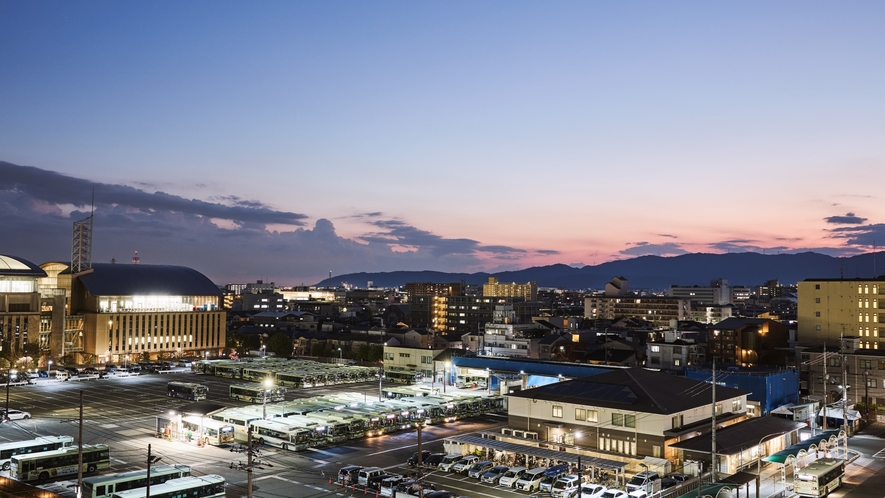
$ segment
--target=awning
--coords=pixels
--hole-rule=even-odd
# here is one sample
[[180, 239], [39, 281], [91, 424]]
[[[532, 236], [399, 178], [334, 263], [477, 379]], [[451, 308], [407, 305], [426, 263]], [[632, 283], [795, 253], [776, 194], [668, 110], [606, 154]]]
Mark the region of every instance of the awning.
[[576, 464], [580, 461], [582, 466], [590, 466], [606, 470], [618, 470], [623, 471], [627, 464], [623, 462], [612, 460], [581, 455], [573, 453], [526, 445], [506, 442], [493, 439], [474, 436], [454, 436], [445, 439], [449, 441], [493, 449], [497, 451], [505, 451], [523, 455], [529, 455], [539, 458], [551, 459]]
[[814, 451], [823, 446], [832, 447], [837, 443], [840, 431], [836, 430], [832, 430], [811, 437], [786, 449], [763, 458], [764, 461], [783, 465], [787, 465], [793, 460], [805, 455], [810, 451]]
[[[835, 407], [829, 407], [825, 409], [821, 409], [818, 414], [819, 416], [834, 419], [844, 419], [843, 414], [843, 409]], [[850, 409], [846, 411], [848, 416], [848, 421], [853, 422], [858, 420], [862, 417], [858, 411]]]
[[729, 476], [720, 479], [719, 481], [724, 484], [728, 484], [743, 485], [756, 480], [757, 476], [756, 474], [751, 472], [741, 471]]

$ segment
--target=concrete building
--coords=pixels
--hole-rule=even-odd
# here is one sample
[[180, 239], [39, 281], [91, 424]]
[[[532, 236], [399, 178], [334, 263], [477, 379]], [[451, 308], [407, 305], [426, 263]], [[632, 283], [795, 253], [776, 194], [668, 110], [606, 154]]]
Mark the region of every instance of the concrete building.
[[687, 367], [700, 364], [704, 361], [704, 349], [695, 341], [696, 333], [685, 334], [675, 331], [666, 331], [663, 340], [648, 343], [646, 353], [647, 361], [646, 365], [650, 368], [658, 368], [665, 372], [683, 373]]
[[733, 303], [732, 293], [727, 280], [719, 278], [711, 281], [709, 287], [691, 286], [683, 286], [671, 285], [668, 290], [667, 296], [682, 298], [704, 305], [727, 305]]
[[436, 349], [385, 345], [383, 356], [384, 373], [388, 380], [396, 382], [411, 383], [418, 379], [433, 378], [435, 371], [434, 358], [443, 353], [445, 349]]
[[671, 320], [682, 321], [691, 319], [691, 303], [688, 299], [660, 296], [631, 296], [590, 296], [585, 298], [585, 318], [596, 320], [600, 319], [613, 320], [620, 317], [633, 317], [640, 318], [659, 328], [666, 328], [670, 326]]
[[885, 277], [874, 279], [807, 279], [798, 283], [797, 309], [798, 329], [798, 341], [800, 345], [815, 346], [826, 343], [835, 348], [839, 346], [840, 336], [854, 336], [860, 338], [861, 349], [878, 349], [883, 346], [880, 335], [885, 314], [880, 314], [879, 294], [885, 294]]
[[485, 329], [482, 353], [486, 355], [516, 357], [539, 358], [539, 343], [549, 333], [549, 329], [533, 324], [487, 323]]
[[[508, 427], [535, 431], [541, 440], [593, 449], [607, 455], [617, 454], [640, 459], [646, 457], [665, 458], [675, 464], [681, 464], [678, 452], [671, 445], [710, 430], [714, 408], [711, 384], [639, 368], [625, 368], [588, 377], [554, 383], [508, 395]], [[747, 391], [717, 386], [715, 412], [724, 426], [745, 419]]]
[[9, 361], [9, 365], [13, 366], [26, 353], [27, 345], [41, 342], [41, 295], [38, 289], [38, 279], [48, 276], [42, 268], [24, 259], [12, 256], [0, 255], [0, 342], [3, 346], [2, 356]]
[[709, 327], [707, 338], [707, 361], [715, 359], [719, 365], [756, 366], [760, 365], [779, 366], [785, 365], [787, 357], [791, 355], [788, 353], [790, 335], [788, 326], [774, 320], [754, 318], [730, 318]]
[[527, 301], [537, 301], [538, 291], [537, 282], [533, 281], [523, 284], [511, 283], [509, 284], [499, 283], [497, 278], [489, 276], [488, 283], [483, 285], [483, 296], [490, 297], [520, 297]]

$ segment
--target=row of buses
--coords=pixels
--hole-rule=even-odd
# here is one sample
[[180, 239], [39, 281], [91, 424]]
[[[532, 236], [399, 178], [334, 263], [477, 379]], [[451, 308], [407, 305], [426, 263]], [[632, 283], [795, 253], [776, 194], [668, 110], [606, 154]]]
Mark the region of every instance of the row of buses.
[[[71, 436], [42, 436], [31, 440], [9, 442], [0, 444], [0, 465], [9, 471], [10, 477], [20, 481], [46, 481], [53, 478], [77, 476], [80, 469], [80, 448], [74, 444]], [[192, 476], [190, 467], [182, 465], [165, 465], [152, 467], [150, 477], [150, 498], [223, 498], [225, 494], [225, 479], [220, 475]], [[147, 469], [117, 474], [84, 478], [81, 496], [85, 498], [145, 498], [148, 494]], [[82, 472], [90, 474], [110, 467], [109, 447], [105, 445], [82, 445]]]
[[289, 360], [273, 358], [249, 360], [202, 360], [193, 364], [194, 372], [228, 378], [260, 382], [269, 378], [273, 380], [274, 385], [301, 389], [314, 387], [371, 381], [379, 379], [380, 372], [378, 368], [316, 362], [312, 360]]
[[[405, 397], [380, 401], [369, 400], [363, 393], [343, 393], [292, 401], [270, 404], [265, 407], [251, 406], [226, 409], [210, 414], [209, 418], [217, 424], [226, 424], [233, 428], [235, 440], [245, 442], [248, 438], [248, 428], [252, 428], [252, 437], [261, 443], [288, 450], [299, 451], [314, 447], [340, 444], [349, 440], [386, 434], [411, 429], [417, 424], [437, 424], [485, 414], [504, 411], [504, 398], [500, 396], [477, 396], [455, 393]], [[268, 418], [264, 419], [265, 408]]]

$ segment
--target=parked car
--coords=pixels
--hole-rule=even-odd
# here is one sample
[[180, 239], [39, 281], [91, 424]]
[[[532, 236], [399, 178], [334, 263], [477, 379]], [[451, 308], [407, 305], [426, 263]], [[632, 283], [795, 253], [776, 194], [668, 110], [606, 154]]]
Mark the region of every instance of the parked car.
[[445, 453], [432, 453], [422, 461], [424, 466], [433, 468], [437, 467], [446, 455]]
[[481, 461], [473, 464], [470, 468], [467, 473], [469, 477], [473, 478], [478, 479], [486, 472], [494, 466], [494, 462], [490, 461]]
[[693, 477], [691, 476], [683, 473], [679, 473], [671, 472], [673, 473], [668, 473], [664, 475], [664, 478], [668, 478], [673, 479], [679, 482], [684, 482], [691, 479]]
[[[419, 459], [419, 452], [416, 451], [408, 460], [407, 463], [410, 467], [418, 465]], [[427, 450], [420, 451], [420, 459], [423, 464], [429, 456], [430, 456], [431, 452]]]
[[116, 365], [112, 364], [106, 364], [104, 370], [104, 371], [109, 373], [113, 373], [117, 372], [118, 369]]
[[660, 479], [658, 472], [644, 471], [635, 475], [627, 482], [626, 489], [628, 493], [637, 490], [643, 490], [647, 492], [652, 492], [653, 482]]
[[358, 472], [364, 468], [361, 466], [353, 465], [349, 465], [339, 469], [337, 480], [340, 483], [344, 484], [348, 484], [356, 482]]
[[479, 461], [479, 457], [473, 455], [465, 456], [451, 467], [451, 471], [457, 473], [466, 474], [469, 470], [472, 465], [478, 461]]
[[368, 478], [366, 487], [375, 490], [379, 490], [382, 482], [387, 479], [400, 476], [395, 474], [385, 473], [379, 474], [381, 475], [373, 476]]
[[602, 498], [629, 498], [629, 495], [624, 491], [616, 489], [608, 489], [603, 493]]
[[440, 470], [448, 472], [452, 471], [454, 465], [464, 458], [462, 454], [449, 454], [444, 456], [441, 462], [437, 466]]
[[566, 475], [558, 478], [554, 483], [551, 489], [551, 498], [572, 498], [580, 493], [581, 477], [578, 475]]
[[602, 498], [604, 494], [607, 490], [606, 486], [599, 484], [585, 484], [581, 486], [581, 491], [580, 498]]
[[504, 474], [509, 470], [509, 467], [505, 465], [499, 465], [493, 467], [489, 469], [484, 473], [480, 477], [480, 481], [484, 483], [496, 485]]
[[6, 410], [0, 411], [0, 420], [23, 420], [30, 419], [31, 415], [29, 412], [11, 409], [10, 409], [7, 414]]
[[543, 480], [545, 478], [546, 468], [541, 467], [526, 471], [517, 481], [515, 487], [519, 490], [534, 492], [539, 490], [540, 484]]
[[498, 483], [501, 486], [512, 488], [516, 485], [517, 481], [524, 475], [527, 470], [526, 467], [512, 467], [507, 470], [501, 477]]
[[442, 490], [440, 491], [436, 491], [426, 494], [424, 494], [424, 498], [457, 498], [460, 496], [458, 493]]
[[82, 373], [87, 374], [94, 375], [99, 373], [98, 369], [94, 367], [87, 367], [82, 370]]
[[38, 373], [38, 377], [43, 378], [47, 378], [49, 377], [49, 373], [45, 370], [39, 370]]
[[550, 493], [553, 485], [560, 476], [555, 476], [545, 475], [540, 482], [539, 491], [543, 493]]

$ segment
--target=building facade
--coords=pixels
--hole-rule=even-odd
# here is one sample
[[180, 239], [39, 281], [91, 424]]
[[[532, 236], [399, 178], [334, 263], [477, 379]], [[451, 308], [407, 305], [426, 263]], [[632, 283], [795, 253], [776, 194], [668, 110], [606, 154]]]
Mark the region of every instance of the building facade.
[[509, 284], [499, 283], [497, 278], [489, 276], [488, 283], [483, 285], [483, 296], [492, 297], [520, 297], [527, 301], [536, 301], [538, 294], [537, 282], [533, 281], [523, 284], [511, 283]]
[[658, 296], [590, 296], [585, 298], [585, 318], [613, 320], [622, 317], [633, 317], [640, 318], [649, 322], [654, 326], [660, 328], [666, 328], [670, 326], [672, 320], [682, 321], [691, 319], [691, 304], [690, 300], [682, 298]]
[[3, 347], [2, 356], [9, 362], [9, 366], [13, 366], [29, 351], [28, 344], [39, 344], [41, 327], [41, 296], [38, 286], [39, 279], [47, 276], [44, 270], [31, 262], [14, 256], [0, 255], [0, 343]]
[[842, 336], [854, 336], [860, 338], [862, 349], [878, 349], [883, 346], [880, 337], [882, 330], [880, 324], [885, 317], [885, 313], [880, 313], [880, 294], [885, 295], [885, 278], [877, 279], [807, 279], [798, 283], [797, 307], [798, 331], [797, 339], [800, 345], [813, 346], [825, 343], [837, 347]]
[[788, 356], [789, 340], [789, 329], [786, 325], [774, 320], [754, 318], [729, 318], [710, 327], [707, 336], [707, 360], [715, 360], [722, 366], [735, 365], [747, 367], [762, 365], [775, 366], [784, 365]]

